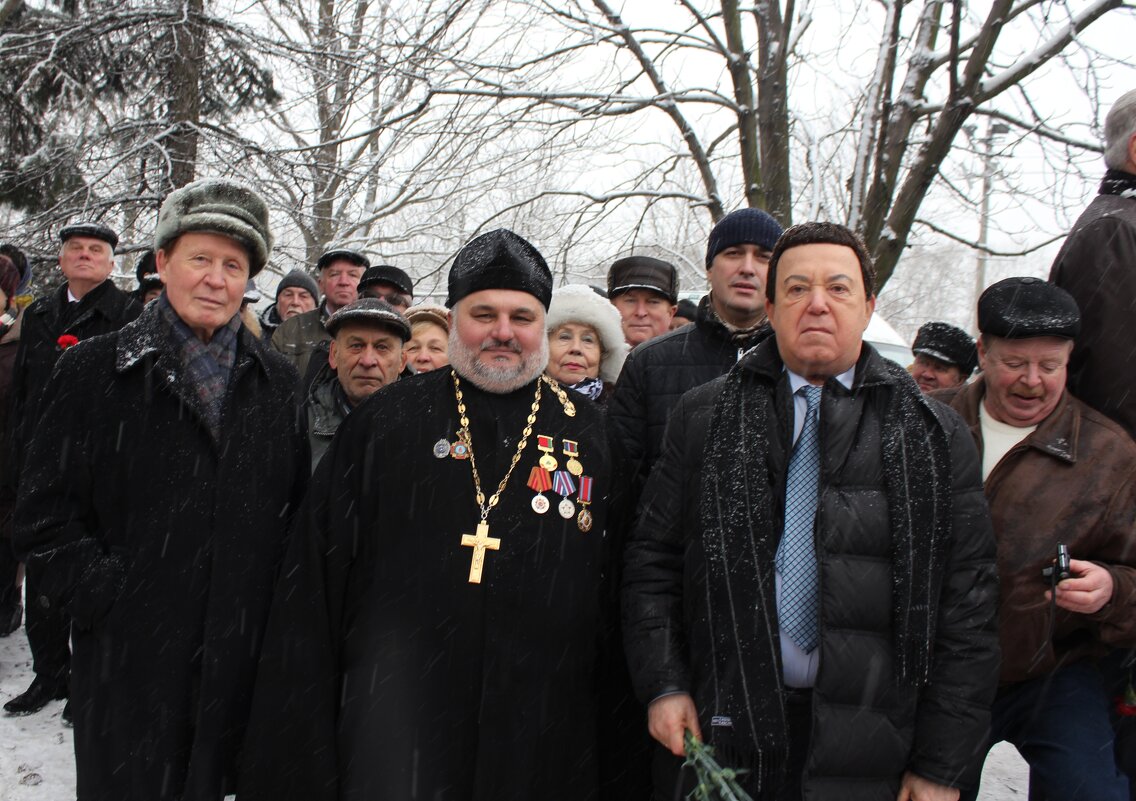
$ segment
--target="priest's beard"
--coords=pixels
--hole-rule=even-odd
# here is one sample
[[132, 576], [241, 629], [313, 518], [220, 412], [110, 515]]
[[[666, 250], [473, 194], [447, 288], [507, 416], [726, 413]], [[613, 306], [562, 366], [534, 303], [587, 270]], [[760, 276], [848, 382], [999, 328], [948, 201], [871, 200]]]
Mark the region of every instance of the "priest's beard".
[[[496, 394], [506, 394], [521, 388], [541, 375], [547, 366], [549, 358], [548, 337], [540, 337], [541, 346], [538, 350], [525, 354], [516, 339], [503, 343], [493, 338], [487, 338], [477, 347], [469, 347], [459, 338], [456, 324], [451, 327], [449, 338], [449, 358], [451, 366], [463, 377], [484, 391]], [[504, 366], [487, 364], [479, 360], [480, 353], [489, 348], [498, 347], [504, 344], [522, 356], [519, 364]]]

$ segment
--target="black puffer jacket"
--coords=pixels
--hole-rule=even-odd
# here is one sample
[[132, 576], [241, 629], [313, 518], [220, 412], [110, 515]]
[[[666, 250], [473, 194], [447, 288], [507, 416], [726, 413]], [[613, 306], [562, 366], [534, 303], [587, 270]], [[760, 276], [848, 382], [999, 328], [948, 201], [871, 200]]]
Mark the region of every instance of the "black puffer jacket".
[[[825, 387], [820, 435], [823, 451], [816, 530], [820, 591], [820, 659], [813, 699], [813, 730], [803, 787], [807, 799], [850, 801], [894, 799], [906, 769], [940, 784], [966, 788], [976, 783], [979, 769], [973, 754], [984, 743], [998, 672], [995, 551], [973, 440], [957, 415], [945, 409], [937, 417], [947, 438], [951, 461], [951, 540], [944, 558], [929, 683], [919, 688], [901, 686], [895, 675], [892, 617], [892, 548], [882, 451], [883, 412], [892, 393], [906, 390], [873, 349], [865, 343], [851, 392], [831, 379]], [[753, 696], [776, 689], [749, 682], [749, 710], [720, 708], [719, 697], [739, 681], [739, 654], [751, 648], [737, 631], [768, 632], [776, 643], [776, 620], [755, 620], [756, 609], [740, 602], [731, 635], [737, 647], [723, 649], [710, 623], [708, 569], [700, 511], [704, 449], [715, 401], [726, 382], [720, 379], [686, 394], [677, 404], [666, 433], [663, 453], [644, 492], [639, 521], [625, 551], [623, 585], [625, 645], [637, 694], [644, 704], [668, 692], [688, 692], [695, 698], [703, 734], [713, 745], [720, 734], [728, 745], [733, 731], [713, 726], [728, 715], [754, 715]], [[792, 428], [786, 421], [792, 400], [774, 338], [749, 353], [737, 369], [754, 371], [753, 382], [768, 394], [778, 419], [767, 424], [769, 497], [775, 510], [770, 528], [779, 529]], [[728, 573], [737, 565], [723, 554]], [[774, 549], [781, 533], [770, 532]], [[737, 574], [737, 583], [757, 579]]]
[[632, 483], [629, 489], [633, 503], [660, 453], [664, 430], [669, 413], [683, 394], [728, 372], [744, 352], [769, 336], [771, 330], [766, 324], [739, 346], [713, 312], [707, 295], [702, 300], [694, 323], [664, 334], [636, 347], [627, 358], [608, 405], [610, 435], [613, 445], [613, 455], [622, 465], [622, 471]]

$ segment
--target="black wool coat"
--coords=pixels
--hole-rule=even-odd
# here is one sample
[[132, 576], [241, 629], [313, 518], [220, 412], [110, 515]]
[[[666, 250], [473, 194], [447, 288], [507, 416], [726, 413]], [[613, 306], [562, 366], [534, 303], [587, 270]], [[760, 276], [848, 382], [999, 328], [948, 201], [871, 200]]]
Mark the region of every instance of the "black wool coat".
[[[906, 375], [901, 387], [872, 347], [864, 343], [851, 392], [831, 378], [825, 386], [820, 422], [822, 457], [815, 535], [820, 593], [820, 658], [812, 705], [813, 728], [802, 789], [814, 801], [892, 801], [906, 769], [945, 786], [968, 787], [976, 783], [980, 766], [974, 755], [985, 742], [998, 671], [995, 552], [974, 443], [958, 415], [942, 408], [951, 455], [952, 497], [951, 545], [943, 572], [930, 682], [919, 688], [900, 685], [894, 672], [892, 617], [892, 541], [881, 452], [882, 415], [890, 392], [919, 391]], [[635, 689], [644, 704], [666, 693], [687, 692], [695, 699], [703, 735], [711, 745], [737, 746], [734, 729], [721, 721], [745, 721], [754, 709], [728, 707], [719, 700], [747, 679], [739, 676], [739, 654], [748, 648], [743, 631], [771, 638], [780, 661], [777, 619], [758, 620], [755, 608], [738, 603], [732, 648], [718, 647], [709, 607], [708, 560], [701, 515], [703, 459], [711, 415], [725, 379], [718, 379], [683, 396], [670, 419], [663, 451], [643, 495], [639, 521], [625, 551], [623, 578], [623, 631]], [[756, 386], [771, 398], [767, 461], [775, 531], [754, 533], [754, 542], [768, 541], [770, 560], [779, 540], [792, 432], [791, 396], [774, 337], [748, 353], [735, 370], [752, 371]], [[748, 676], [749, 686], [732, 696], [780, 693], [780, 669], [776, 688]], [[737, 569], [730, 553], [724, 555], [732, 584], [758, 581]], [[656, 786], [656, 798], [672, 798], [673, 786]], [[670, 776], [677, 776], [680, 759], [668, 757]], [[724, 506], [745, 502], [741, 497], [717, 499]]]
[[96, 336], [116, 331], [139, 316], [142, 306], [131, 295], [118, 289], [109, 279], [87, 293], [77, 304], [68, 304], [66, 283], [50, 295], [38, 298], [29, 305], [22, 315], [19, 345], [13, 370], [9, 420], [12, 426], [9, 443], [13, 460], [14, 479], [18, 479], [18, 474], [42, 408], [40, 399], [63, 348], [57, 343], [60, 336], [69, 334], [81, 341]]
[[[282, 574], [261, 666], [238, 794], [240, 801], [328, 800], [581, 801], [597, 794], [596, 644], [604, 629], [605, 497], [610, 477], [601, 413], [589, 400], [574, 395], [575, 417], [567, 417], [555, 395], [545, 386], [533, 434], [500, 500], [488, 517], [489, 536], [501, 539], [500, 550], [486, 552], [482, 583], [468, 583], [472, 550], [460, 543], [479, 521], [470, 462], [434, 454], [440, 440], [454, 441], [459, 422], [450, 368], [405, 378], [375, 393], [347, 416], [315, 473]], [[487, 394], [462, 380], [475, 454], [487, 501], [508, 469], [534, 398], [534, 383], [506, 395]], [[551, 509], [539, 516], [530, 505], [535, 493], [525, 485], [539, 457], [537, 435], [555, 437], [555, 456], [564, 470], [563, 437], [577, 441], [584, 474], [593, 478], [593, 527], [587, 533], [557, 513], [560, 497], [548, 490]]]
[[214, 441], [181, 365], [171, 352], [153, 304], [119, 332], [83, 342], [64, 353], [44, 395], [43, 429], [54, 433], [32, 441], [16, 510], [16, 544], [29, 560], [39, 562], [43, 603], [68, 606], [73, 618], [72, 698], [79, 801], [217, 800], [232, 791], [237, 754], [244, 732], [256, 663], [288, 525], [306, 486], [310, 459], [294, 369], [242, 327], [223, 405], [220, 441]]

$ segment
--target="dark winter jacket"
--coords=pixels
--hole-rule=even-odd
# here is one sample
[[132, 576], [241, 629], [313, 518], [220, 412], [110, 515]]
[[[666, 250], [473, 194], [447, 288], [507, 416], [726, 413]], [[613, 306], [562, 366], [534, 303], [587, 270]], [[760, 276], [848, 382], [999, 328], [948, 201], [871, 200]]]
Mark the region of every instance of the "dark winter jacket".
[[40, 603], [68, 608], [74, 621], [71, 696], [74, 716], [78, 795], [81, 801], [153, 800], [214, 801], [230, 791], [250, 701], [253, 678], [287, 526], [301, 498], [309, 472], [306, 432], [292, 367], [242, 328], [222, 407], [220, 436], [215, 441], [199, 410], [198, 399], [160, 324], [157, 304], [149, 304], [140, 318], [116, 333], [84, 342], [65, 352], [44, 395], [42, 425], [55, 436], [35, 438], [29, 451], [16, 510], [16, 546], [39, 571]]
[[280, 317], [276, 303], [273, 303], [259, 315], [259, 319], [263, 334], [263, 338], [270, 341], [276, 330], [284, 321]]
[[18, 479], [28, 443], [35, 431], [41, 409], [40, 398], [63, 348], [57, 342], [63, 334], [72, 335], [81, 341], [98, 335], [116, 331], [139, 315], [142, 307], [131, 295], [118, 289], [109, 279], [89, 292], [77, 303], [69, 304], [66, 283], [52, 294], [33, 301], [24, 312], [18, 350], [14, 369], [10, 415], [12, 430], [11, 450], [15, 474]]
[[326, 363], [308, 390], [305, 408], [306, 413], [311, 454], [311, 465], [313, 472], [326, 451], [337, 430], [350, 411], [346, 398], [340, 386], [338, 376]]
[[771, 329], [765, 325], [739, 347], [712, 310], [709, 296], [702, 298], [695, 323], [661, 335], [638, 346], [628, 356], [607, 406], [614, 454], [631, 483], [629, 490], [631, 499], [637, 498], [661, 450], [664, 429], [670, 411], [685, 392], [725, 374], [741, 357], [744, 352], [769, 336]]
[[1081, 311], [1082, 329], [1075, 342], [1069, 365], [1068, 386], [1074, 396], [1120, 423], [1132, 437], [1136, 437], [1136, 393], [1132, 389], [1136, 368], [1136, 176], [1119, 171], [1108, 171], [1115, 191], [1124, 184], [1131, 187], [1128, 195], [1105, 193], [1110, 183], [1107, 178], [1102, 190], [1078, 219], [1052, 266], [1050, 280], [1073, 295]]
[[[13, 372], [18, 349], [23, 316], [22, 311], [8, 330], [0, 338], [0, 444], [0, 485], [0, 539], [9, 538], [11, 534], [11, 516], [15, 498], [15, 489], [16, 477], [12, 468], [10, 415]], [[0, 548], [10, 547], [0, 542]], [[4, 598], [1, 589], [0, 599]]]
[[[473, 534], [479, 518], [469, 460], [437, 455], [440, 441], [452, 442], [460, 424], [450, 369], [441, 369], [399, 381], [373, 394], [347, 417], [313, 477], [279, 584], [261, 667], [238, 795], [239, 801], [365, 801], [369, 799], [461, 799], [473, 801], [584, 801], [596, 795], [596, 642], [600, 635], [601, 594], [608, 544], [604, 534], [609, 464], [600, 411], [586, 399], [574, 398], [576, 416], [568, 418], [554, 394], [545, 386], [530, 441], [488, 521], [490, 537], [500, 538], [500, 549], [486, 552], [481, 584], [470, 584], [471, 548], [462, 546], [463, 534]], [[535, 385], [502, 395], [486, 393], [462, 381], [476, 461], [488, 496], [508, 469], [533, 402]], [[546, 492], [552, 507], [542, 516], [530, 506], [535, 493], [525, 485], [540, 456], [535, 436], [551, 436], [563, 470], [562, 438], [576, 441], [584, 474], [593, 477], [593, 526], [586, 532], [558, 513], [559, 496]]]
[[[851, 392], [833, 379], [826, 383], [820, 422], [822, 462], [815, 534], [820, 592], [819, 668], [813, 694], [813, 729], [802, 789], [812, 801], [880, 801], [895, 799], [902, 774], [909, 770], [940, 784], [965, 788], [978, 780], [975, 752], [984, 745], [998, 669], [995, 617], [994, 549], [975, 448], [959, 418], [942, 406], [935, 416], [945, 436], [952, 480], [950, 535], [942, 564], [930, 679], [919, 688], [899, 681], [893, 647], [893, 557], [882, 443], [883, 417], [894, 392], [919, 392], [907, 376], [897, 377], [870, 345], [864, 344]], [[734, 746], [744, 765], [747, 754], [722, 721], [737, 720], [754, 729], [752, 696], [781, 689], [754, 685], [739, 695], [751, 699], [749, 708], [723, 708], [718, 697], [738, 697], [739, 659], [752, 648], [738, 631], [766, 632], [780, 661], [776, 619], [756, 620], [757, 609], [746, 604], [712, 614], [707, 599], [720, 591], [708, 585], [708, 553], [703, 537], [702, 496], [704, 449], [715, 401], [727, 385], [724, 377], [688, 393], [679, 401], [668, 425], [664, 448], [643, 495], [639, 522], [625, 552], [623, 586], [625, 643], [638, 696], [645, 703], [672, 691], [692, 694], [706, 740]], [[771, 501], [769, 530], [750, 534], [769, 543], [770, 562], [779, 538], [792, 430], [790, 390], [774, 337], [752, 350], [737, 367], [765, 398], [777, 420], [752, 421], [753, 429], [767, 431], [768, 488], [753, 488]], [[736, 625], [715, 633], [709, 622], [718, 614], [737, 615]], [[723, 515], [746, 501], [741, 496], [722, 499]], [[726, 553], [716, 570], [738, 570]], [[752, 592], [771, 597], [772, 587], [763, 585]], [[733, 582], [755, 581], [747, 575], [733, 575]]]
[[[1136, 445], [1118, 424], [1066, 393], [1051, 414], [998, 462], [984, 483], [998, 545], [998, 568], [1000, 584], [999, 624], [1002, 653], [1001, 679], [1005, 684], [1043, 676], [1065, 664], [1104, 655], [1107, 646], [1136, 646]], [[1087, 615], [1053, 608], [1043, 595], [1050, 585], [1041, 572], [1053, 562], [1058, 542], [1066, 544], [1072, 558], [1096, 562], [1108, 568], [1114, 584], [1112, 600], [1095, 614]], [[979, 411], [986, 389], [981, 376], [972, 384], [936, 394], [958, 411], [968, 425], [981, 453], [983, 447]], [[1056, 620], [1050, 637], [1051, 616]]]
[[298, 315], [282, 322], [272, 335], [271, 340], [272, 346], [289, 360], [297, 370], [298, 375], [303, 378], [308, 375], [310, 361], [314, 352], [320, 344], [330, 341], [331, 337], [324, 326], [329, 315], [326, 309], [326, 303], [321, 301], [320, 305], [315, 309]]

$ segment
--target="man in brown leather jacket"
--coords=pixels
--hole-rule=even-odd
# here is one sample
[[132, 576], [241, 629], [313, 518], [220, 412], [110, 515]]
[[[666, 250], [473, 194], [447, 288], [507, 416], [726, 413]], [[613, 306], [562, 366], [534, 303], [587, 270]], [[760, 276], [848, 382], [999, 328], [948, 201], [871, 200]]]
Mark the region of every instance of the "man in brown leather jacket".
[[[1000, 588], [999, 625], [1002, 654], [1001, 685], [993, 709], [991, 742], [1011, 741], [1030, 764], [1032, 791], [1043, 789], [1047, 798], [1126, 801], [1129, 785], [1115, 764], [1108, 698], [1096, 662], [1109, 648], [1136, 644], [1136, 445], [1122, 428], [1066, 391], [1066, 369], [1081, 320], [1074, 298], [1060, 288], [1036, 278], [1010, 278], [989, 287], [978, 302], [980, 378], [968, 386], [935, 394], [958, 411], [970, 426], [983, 458], [983, 477], [997, 541]], [[1042, 572], [1053, 565], [1059, 543], [1065, 545], [1071, 558], [1067, 579], [1045, 577]]]

